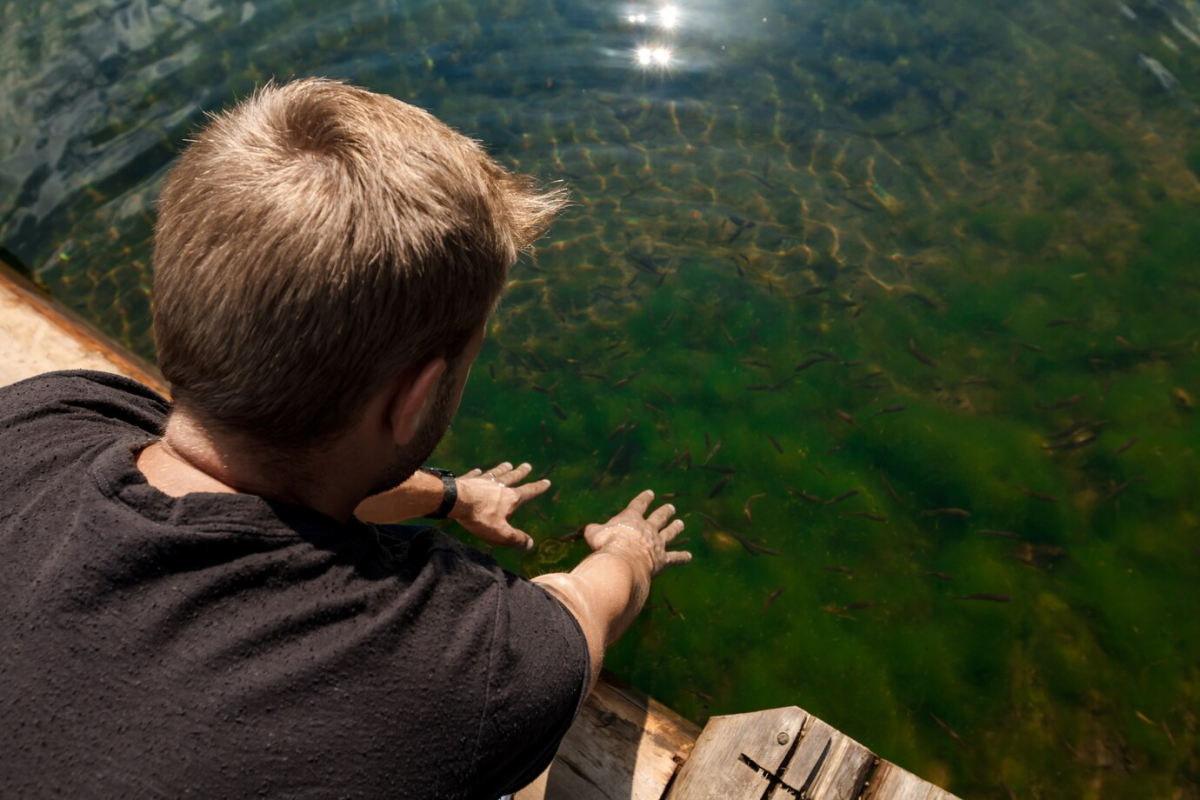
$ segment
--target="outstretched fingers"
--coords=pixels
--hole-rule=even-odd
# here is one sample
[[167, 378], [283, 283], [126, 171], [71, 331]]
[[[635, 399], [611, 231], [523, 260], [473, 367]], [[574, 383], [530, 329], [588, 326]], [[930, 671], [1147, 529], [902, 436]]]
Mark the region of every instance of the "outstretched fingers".
[[542, 494], [550, 488], [551, 482], [547, 479], [515, 487], [511, 487], [517, 495], [516, 507], [519, 507], [529, 500]]
[[669, 543], [681, 533], [685, 526], [684, 520], [678, 519], [672, 522], [660, 531], [664, 542]]
[[671, 551], [666, 554], [663, 562], [665, 567], [680, 565], [689, 563], [692, 559], [692, 554], [687, 551]]
[[635, 513], [640, 517], [644, 517], [654, 497], [654, 492], [648, 489], [640, 493], [631, 501], [625, 510]]
[[661, 530], [669, 522], [676, 512], [676, 507], [672, 504], [668, 503], [661, 506], [653, 512], [647, 517], [647, 521], [652, 525], [654, 530]]

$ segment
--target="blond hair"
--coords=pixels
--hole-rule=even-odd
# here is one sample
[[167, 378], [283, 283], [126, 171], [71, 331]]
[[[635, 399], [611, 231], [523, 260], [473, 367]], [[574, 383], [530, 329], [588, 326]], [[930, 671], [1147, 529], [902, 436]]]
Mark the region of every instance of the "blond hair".
[[453, 360], [494, 308], [516, 255], [542, 234], [565, 203], [565, 190], [540, 191], [531, 177], [514, 174], [487, 156], [480, 146], [422, 110], [388, 97], [336, 82], [310, 78], [265, 88], [213, 120], [189, 145], [170, 174], [160, 199], [154, 258], [154, 333], [160, 369], [171, 383], [176, 402], [207, 424], [285, 449], [305, 446], [345, 430], [385, 383], [439, 356]]

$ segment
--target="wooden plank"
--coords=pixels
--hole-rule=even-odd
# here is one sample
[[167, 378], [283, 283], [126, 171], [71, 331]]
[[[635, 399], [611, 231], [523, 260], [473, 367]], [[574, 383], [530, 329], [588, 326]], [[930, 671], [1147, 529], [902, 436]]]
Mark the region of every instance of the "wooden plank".
[[798, 708], [788, 707], [752, 713], [712, 718], [701, 734], [691, 755], [681, 769], [667, 796], [668, 800], [761, 800], [774, 784], [770, 776], [777, 775], [809, 716]]
[[955, 796], [903, 769], [890, 762], [882, 761], [871, 777], [867, 790], [861, 800], [959, 800]]
[[[877, 760], [873, 753], [851, 738], [831, 728], [832, 733], [828, 737], [823, 761], [814, 772], [805, 773], [805, 782], [809, 787], [805, 794], [815, 800], [852, 800], [860, 794], [867, 777]], [[796, 774], [789, 765], [785, 778], [789, 783], [796, 786]], [[798, 750], [805, 746], [803, 739]]]
[[611, 674], [604, 673], [563, 742], [550, 768], [532, 784], [516, 794], [516, 800], [607, 800], [618, 797], [633, 800], [660, 800], [682, 761], [688, 756], [700, 732], [698, 727], [646, 695], [634, 690]]
[[94, 327], [47, 297], [20, 273], [0, 261], [0, 385], [6, 385], [47, 371], [69, 369], [93, 369], [126, 375], [164, 393], [165, 383], [156, 367], [130, 353]]

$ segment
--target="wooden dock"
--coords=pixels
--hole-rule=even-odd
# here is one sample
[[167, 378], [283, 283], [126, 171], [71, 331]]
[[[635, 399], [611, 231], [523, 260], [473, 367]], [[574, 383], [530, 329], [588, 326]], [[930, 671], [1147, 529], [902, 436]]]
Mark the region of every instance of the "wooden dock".
[[[862, 745], [796, 706], [737, 715], [713, 717], [703, 729], [605, 672], [561, 746], [553, 763], [535, 782], [515, 796], [519, 800], [786, 800], [793, 797], [821, 800], [953, 800], [954, 796], [878, 757]], [[53, 302], [15, 271], [0, 262], [0, 386], [47, 371], [86, 368], [125, 374], [165, 394], [168, 390], [156, 368], [110, 341], [104, 334]]]

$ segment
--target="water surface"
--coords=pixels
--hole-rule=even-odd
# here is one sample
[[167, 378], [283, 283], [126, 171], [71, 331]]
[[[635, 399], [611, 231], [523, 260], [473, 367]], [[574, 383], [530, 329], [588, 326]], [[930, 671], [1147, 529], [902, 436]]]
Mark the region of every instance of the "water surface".
[[0, 245], [56, 296], [144, 355], [152, 355], [148, 320], [153, 203], [164, 172], [205, 111], [222, 108], [274, 75], [341, 77], [424, 107], [483, 142], [507, 165], [570, 185], [576, 204], [518, 267], [439, 463], [460, 467], [523, 458], [550, 472], [557, 491], [518, 520], [540, 541], [532, 555], [501, 557], [526, 574], [568, 568], [585, 554], [572, 531], [609, 514], [645, 486], [676, 495], [696, 562], [657, 581], [648, 609], [610, 656], [608, 666], [691, 718], [791, 704], [803, 706], [894, 761], [967, 797], [1195, 796], [1200, 679], [1198, 470], [1200, 355], [1200, 7], [1192, 0], [1120, 3], [932, 0], [686, 2], [669, 18], [656, 3], [534, 2], [367, 2], [160, 0], [0, 3]]

